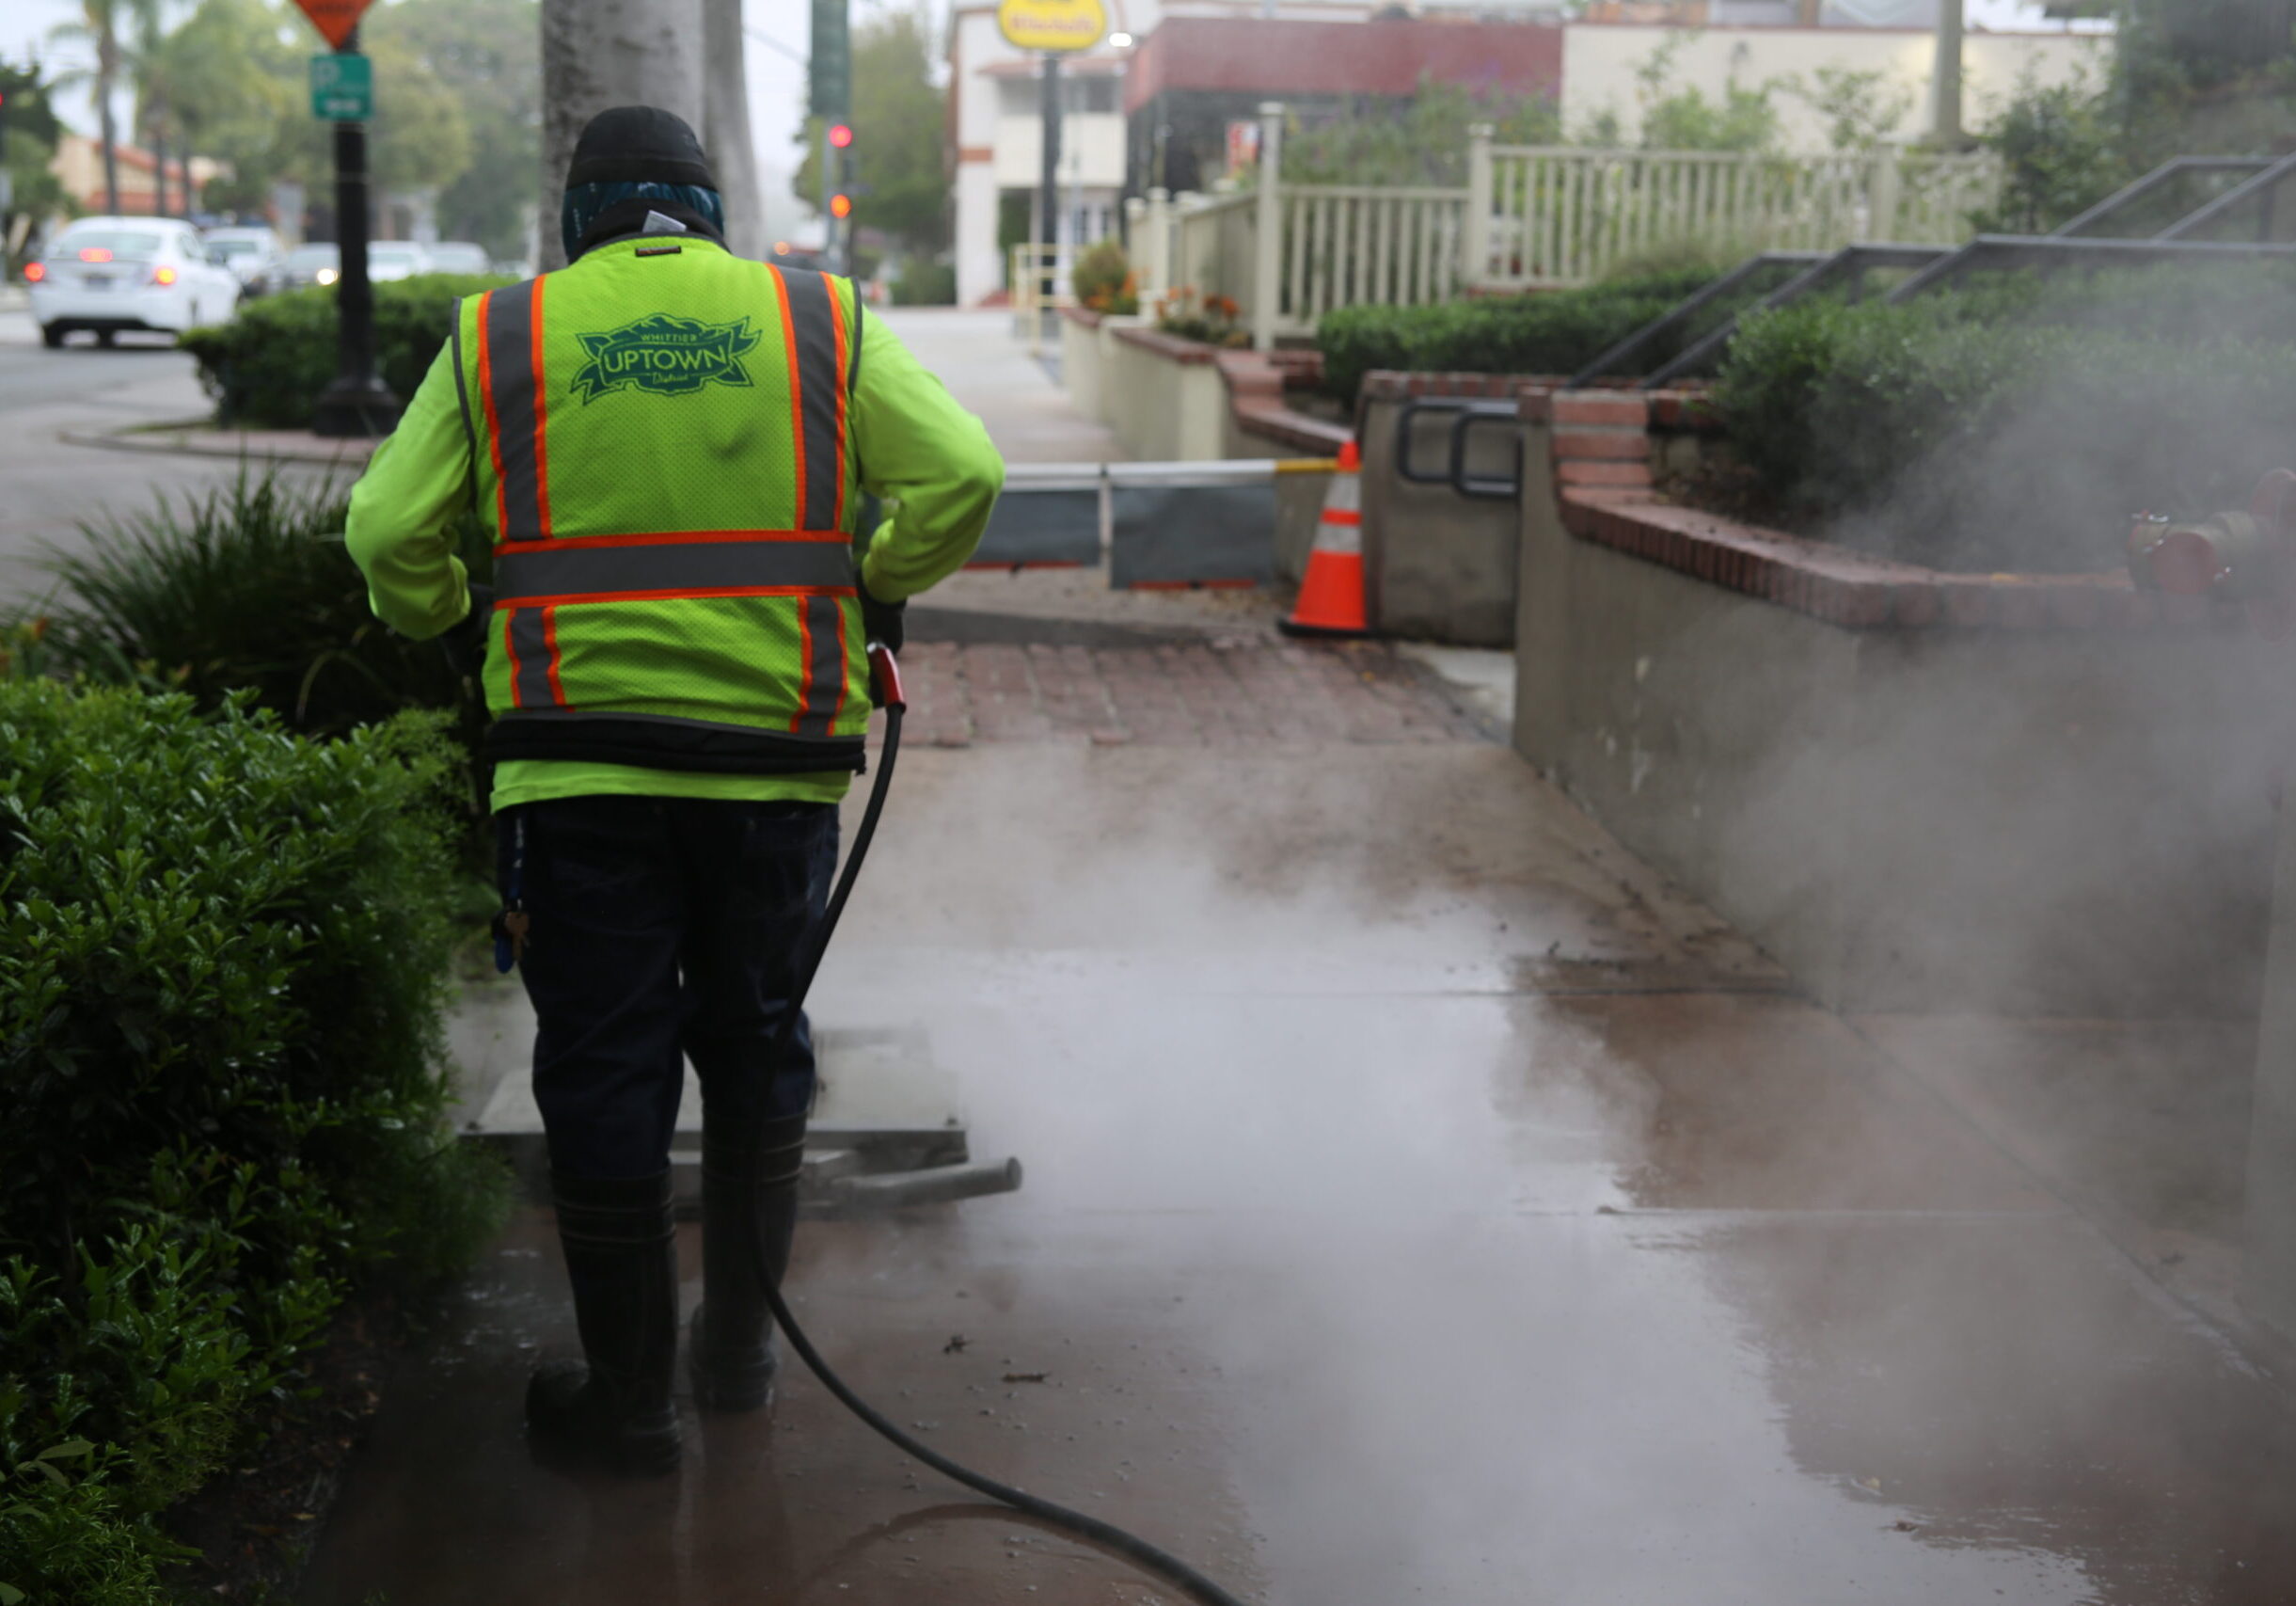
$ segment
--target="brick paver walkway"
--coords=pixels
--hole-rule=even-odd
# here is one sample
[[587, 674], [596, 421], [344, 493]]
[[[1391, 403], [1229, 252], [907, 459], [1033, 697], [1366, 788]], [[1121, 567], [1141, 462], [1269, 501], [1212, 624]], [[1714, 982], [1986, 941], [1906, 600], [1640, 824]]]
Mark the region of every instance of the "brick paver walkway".
[[1315, 644], [1210, 642], [1141, 648], [913, 643], [901, 656], [912, 739], [948, 747], [998, 740], [1227, 746], [1273, 740], [1336, 740], [1369, 743], [1481, 741], [1494, 737], [1430, 671], [1378, 643]]

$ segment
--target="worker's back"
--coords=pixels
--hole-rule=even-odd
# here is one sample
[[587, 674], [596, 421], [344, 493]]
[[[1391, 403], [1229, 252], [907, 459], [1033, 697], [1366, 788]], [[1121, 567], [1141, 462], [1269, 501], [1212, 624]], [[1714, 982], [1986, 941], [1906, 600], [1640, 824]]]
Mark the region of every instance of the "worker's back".
[[862, 352], [852, 287], [845, 279], [742, 261], [702, 237], [649, 233], [594, 246], [574, 266], [467, 301], [457, 321], [456, 358], [471, 429], [479, 508], [497, 543], [497, 614], [489, 628], [485, 680], [499, 757], [591, 759], [663, 767], [754, 772], [817, 771], [856, 766], [866, 711], [850, 528], [859, 493], [848, 435], [849, 388]]

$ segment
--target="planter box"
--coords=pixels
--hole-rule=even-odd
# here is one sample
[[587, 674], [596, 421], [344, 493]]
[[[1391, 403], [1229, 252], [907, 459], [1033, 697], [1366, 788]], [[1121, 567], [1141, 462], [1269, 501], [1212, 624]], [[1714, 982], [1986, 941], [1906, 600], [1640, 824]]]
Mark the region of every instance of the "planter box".
[[1638, 395], [1528, 393], [1522, 404], [1533, 459], [1548, 471], [1523, 498], [1516, 745], [1624, 841], [1757, 938], [1828, 1006], [1853, 1011], [1975, 1009], [2038, 1014], [2248, 1016], [2256, 1007], [2272, 872], [2277, 761], [2288, 723], [2279, 655], [2235, 621], [2130, 590], [2125, 577], [1946, 576], [1658, 502], [1634, 484], [1588, 483], [1587, 464], [1623, 464], [1647, 481], [1650, 454], [1667, 450]]
[[[1398, 636], [1472, 646], [1505, 647], [1515, 642], [1520, 512], [1514, 502], [1466, 498], [1449, 485], [1407, 482], [1399, 471], [1399, 428], [1415, 399], [1511, 399], [1525, 383], [1522, 376], [1377, 373], [1366, 376], [1361, 407], [1363, 530], [1368, 614], [1372, 629]], [[1447, 465], [1452, 414], [1424, 411], [1412, 419], [1412, 466], [1423, 472]], [[1484, 474], [1505, 473], [1509, 459], [1505, 430], [1479, 427], [1470, 437], [1469, 470]]]

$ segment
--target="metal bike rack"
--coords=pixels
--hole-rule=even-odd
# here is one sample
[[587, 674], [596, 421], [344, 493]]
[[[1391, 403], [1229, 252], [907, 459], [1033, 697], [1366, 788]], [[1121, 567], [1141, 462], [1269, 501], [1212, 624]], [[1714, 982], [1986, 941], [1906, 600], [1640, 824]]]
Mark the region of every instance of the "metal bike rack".
[[[1511, 501], [1519, 498], [1524, 475], [1524, 449], [1516, 403], [1511, 400], [1481, 400], [1459, 398], [1416, 398], [1398, 409], [1395, 430], [1395, 469], [1399, 478], [1416, 485], [1446, 485], [1461, 496], [1484, 500]], [[1504, 476], [1469, 473], [1466, 463], [1472, 431], [1502, 424], [1512, 430], [1510, 472]], [[1413, 457], [1414, 422], [1421, 414], [1453, 414], [1445, 466], [1439, 472], [1417, 468]]]

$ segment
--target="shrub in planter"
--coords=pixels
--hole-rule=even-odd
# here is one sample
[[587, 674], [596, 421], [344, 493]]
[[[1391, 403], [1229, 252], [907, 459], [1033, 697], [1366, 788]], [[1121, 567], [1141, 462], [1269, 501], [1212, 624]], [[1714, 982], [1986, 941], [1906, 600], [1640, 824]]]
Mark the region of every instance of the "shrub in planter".
[[1534, 374], [1570, 374], [1699, 288], [1712, 276], [1700, 267], [1564, 291], [1522, 296], [1470, 299], [1420, 307], [1362, 306], [1334, 310], [1320, 321], [1316, 335], [1327, 390], [1344, 400], [1354, 400], [1365, 374], [1375, 370]]
[[[325, 285], [247, 301], [229, 324], [190, 330], [180, 342], [196, 358], [203, 385], [216, 399], [222, 422], [241, 427], [298, 429], [309, 426], [317, 398], [337, 373], [336, 289]], [[450, 335], [455, 301], [513, 281], [491, 276], [425, 275], [373, 286], [376, 366], [384, 381], [402, 398], [411, 395]]]
[[[446, 644], [404, 640], [371, 615], [366, 586], [340, 540], [348, 499], [330, 485], [305, 489], [272, 474], [242, 474], [232, 485], [84, 529], [85, 543], [50, 560], [58, 588], [17, 616], [41, 620], [35, 666], [56, 673], [183, 690], [209, 709], [235, 692], [249, 691], [293, 730], [336, 736], [411, 708], [451, 710], [466, 747], [473, 751], [485, 721], [478, 689]], [[457, 530], [458, 550], [476, 583], [491, 577], [491, 551], [474, 517]]]
[[1713, 394], [1736, 455], [1783, 517], [1811, 523], [1845, 544], [1934, 567], [2079, 573], [2117, 567], [2130, 516], [2138, 512], [2197, 513], [2243, 504], [2257, 476], [2287, 460], [2296, 431], [2296, 321], [2287, 285], [2273, 290], [2244, 269], [2211, 287], [2184, 271], [2077, 284], [2012, 281], [1901, 305], [1812, 300], [1748, 318], [1730, 349]]
[[499, 1169], [447, 1133], [443, 1016], [454, 887], [444, 805], [459, 766], [435, 715], [408, 715], [325, 742], [297, 738], [244, 696], [204, 713], [189, 698], [17, 676], [0, 679], [0, 1094], [10, 1118], [0, 1125], [0, 1584], [36, 1599], [157, 1602], [154, 1569], [173, 1552], [154, 1518], [246, 1447], [249, 1406], [283, 1388], [346, 1288], [363, 1277], [426, 1275], [466, 1260], [494, 1223], [504, 1196]]
[[1139, 310], [1137, 281], [1121, 243], [1104, 239], [1084, 251], [1071, 267], [1071, 286], [1077, 303], [1087, 310], [1116, 315], [1132, 315]]

